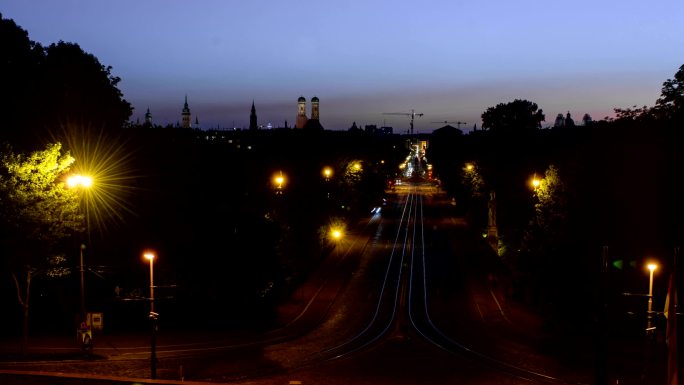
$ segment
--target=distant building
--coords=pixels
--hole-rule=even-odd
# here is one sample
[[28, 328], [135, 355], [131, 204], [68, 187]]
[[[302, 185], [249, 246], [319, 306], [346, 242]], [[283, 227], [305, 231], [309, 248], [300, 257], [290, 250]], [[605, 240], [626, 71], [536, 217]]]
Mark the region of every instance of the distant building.
[[255, 106], [254, 101], [253, 101], [251, 109], [250, 118], [250, 122], [249, 129], [252, 130], [256, 130], [258, 127], [257, 122], [257, 118]]
[[319, 98], [315, 96], [311, 99], [312, 108], [311, 115], [311, 119], [319, 120], [320, 115], [319, 110]]
[[433, 131], [433, 135], [438, 136], [459, 136], [463, 135], [463, 131], [456, 127], [452, 126], [448, 124], [444, 126], [437, 129]]
[[306, 99], [302, 96], [301, 95], [298, 99], [298, 113], [296, 119], [295, 128], [301, 129], [305, 126], [308, 120], [308, 118], [306, 115]]
[[153, 124], [152, 119], [152, 115], [148, 106], [144, 119], [144, 124], [147, 125], [151, 126]]
[[563, 127], [565, 124], [565, 120], [562, 113], [559, 113], [556, 118], [554, 123], [553, 127], [557, 128], [558, 127]]
[[298, 113], [295, 128], [298, 128], [310, 130], [322, 130], [324, 129], [319, 120], [320, 116], [319, 102], [319, 98], [315, 96], [311, 99], [311, 118], [309, 119], [306, 115], [306, 100], [302, 95], [298, 99]]
[[364, 127], [364, 131], [367, 133], [372, 134], [376, 134], [378, 130], [377, 126], [373, 124], [374, 125], [365, 125]]
[[188, 106], [187, 98], [186, 94], [185, 99], [184, 106], [181, 114], [182, 116], [181, 124], [181, 128], [191, 128], [191, 114], [190, 110]]
[[565, 127], [574, 127], [575, 125], [575, 123], [571, 116], [570, 112], [568, 110], [565, 120]]
[[569, 111], [568, 111], [565, 117], [564, 117], [562, 113], [559, 113], [556, 118], [553, 126], [554, 128], [567, 127], [575, 127], [575, 123]]

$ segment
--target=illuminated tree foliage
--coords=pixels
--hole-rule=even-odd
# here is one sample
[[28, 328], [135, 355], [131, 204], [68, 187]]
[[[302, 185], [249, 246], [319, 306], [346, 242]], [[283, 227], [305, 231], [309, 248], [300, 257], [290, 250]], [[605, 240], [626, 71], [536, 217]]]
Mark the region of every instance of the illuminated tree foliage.
[[62, 179], [75, 159], [67, 153], [62, 153], [61, 144], [51, 144], [41, 151], [36, 151], [28, 155], [16, 154], [6, 146], [0, 154], [0, 247], [15, 285], [19, 304], [23, 311], [24, 323], [23, 327], [24, 347], [27, 338], [31, 280], [39, 275], [58, 276], [69, 273], [61, 264], [66, 260], [60, 250], [61, 242], [83, 227], [83, 217], [79, 212], [79, 203], [75, 192], [66, 188]]
[[467, 163], [464, 167], [462, 171], [462, 183], [467, 191], [469, 196], [472, 198], [482, 198], [484, 191], [484, 181], [479, 171], [475, 165], [471, 163]]
[[565, 210], [566, 206], [565, 187], [559, 176], [558, 170], [554, 165], [550, 165], [546, 171], [544, 178], [540, 180], [539, 186], [534, 190], [538, 201], [535, 205], [535, 214], [537, 223], [546, 233], [558, 231], [558, 228], [566, 217]]

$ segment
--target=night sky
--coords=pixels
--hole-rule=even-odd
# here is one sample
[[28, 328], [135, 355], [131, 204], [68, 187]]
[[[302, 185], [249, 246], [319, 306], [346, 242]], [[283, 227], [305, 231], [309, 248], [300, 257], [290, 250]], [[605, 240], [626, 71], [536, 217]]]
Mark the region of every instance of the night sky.
[[564, 1], [518, 0], [372, 1], [364, 0], [328, 1], [226, 1], [126, 0], [108, 1], [0, 0], [0, 12], [28, 31], [30, 38], [45, 45], [62, 40], [76, 43], [123, 79], [119, 87], [135, 109], [131, 120], [141, 119], [149, 106], [156, 124], [177, 123], [186, 94], [194, 118], [198, 116], [202, 128], [248, 127], [251, 102], [255, 102], [260, 124], [294, 125], [297, 97], [320, 97], [321, 122], [326, 129], [347, 129], [352, 123], [394, 126], [396, 133], [408, 129], [407, 117], [381, 115], [385, 112], [420, 112], [426, 115], [416, 120], [416, 131], [428, 132], [441, 126], [436, 121], [460, 121], [480, 125], [480, 114], [489, 107], [518, 98], [535, 101], [546, 113], [546, 125], [552, 124], [556, 115], [570, 111], [577, 122], [587, 112], [596, 120], [613, 114], [613, 107], [653, 105], [665, 80], [672, 77], [684, 60], [684, 3], [680, 0], [582, 0]]

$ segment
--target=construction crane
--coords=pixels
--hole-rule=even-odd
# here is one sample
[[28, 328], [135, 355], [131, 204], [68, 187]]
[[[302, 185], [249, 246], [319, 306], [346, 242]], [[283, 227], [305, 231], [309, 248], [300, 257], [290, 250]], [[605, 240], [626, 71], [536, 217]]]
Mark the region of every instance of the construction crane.
[[436, 122], [430, 122], [433, 124], [439, 124], [444, 123], [445, 125], [450, 124], [457, 124], [457, 128], [460, 129], [460, 125], [464, 125], [468, 123], [459, 121], [455, 122], [448, 121], [444, 120], [446, 121]]
[[383, 115], [397, 115], [406, 116], [410, 117], [410, 134], [413, 135], [414, 121], [415, 116], [421, 117], [425, 114], [421, 113], [417, 113], [412, 109], [410, 113], [397, 112], [395, 113], [383, 113]]

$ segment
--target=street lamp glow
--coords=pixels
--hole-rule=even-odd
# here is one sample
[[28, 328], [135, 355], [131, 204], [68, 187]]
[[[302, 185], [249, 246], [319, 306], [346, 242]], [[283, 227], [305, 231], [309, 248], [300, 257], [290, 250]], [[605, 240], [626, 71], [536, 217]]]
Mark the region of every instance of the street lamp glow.
[[361, 170], [361, 163], [357, 163], [359, 162], [356, 163], [353, 165], [354, 169], [358, 171]]
[[67, 186], [71, 188], [82, 187], [87, 188], [91, 187], [93, 183], [93, 179], [91, 177], [83, 175], [77, 174], [76, 174], [67, 178]]
[[652, 336], [655, 331], [655, 327], [653, 324], [653, 313], [652, 309], [653, 299], [653, 283], [654, 271], [658, 268], [657, 264], [652, 262], [647, 265], [649, 272], [649, 286], [647, 310], [647, 324], [646, 331], [647, 335]]
[[156, 362], [157, 360], [156, 355], [157, 323], [158, 315], [155, 311], [154, 280], [154, 267], [155, 253], [150, 251], [143, 252], [143, 257], [149, 261], [150, 283], [149, 289], [150, 295], [150, 308], [149, 319], [151, 323], [151, 333], [150, 356], [150, 370], [152, 379], [156, 379]]
[[273, 177], [272, 181], [275, 186], [278, 190], [282, 189], [284, 184], [286, 183], [286, 178], [283, 174], [282, 171], [278, 171]]
[[467, 163], [466, 166], [466, 170], [469, 171], [473, 171], [474, 169], [474, 165], [471, 163]]
[[341, 239], [342, 235], [343, 235], [341, 230], [337, 229], [332, 229], [331, 232], [331, 236], [334, 240], [338, 240]]
[[537, 189], [540, 185], [541, 184], [541, 180], [536, 177], [536, 175], [534, 175], [532, 181], [531, 180], [531, 184], [533, 188], [533, 189]]
[[323, 174], [326, 180], [327, 180], [331, 177], [333, 172], [331, 168], [329, 167], [324, 167], [323, 172]]

